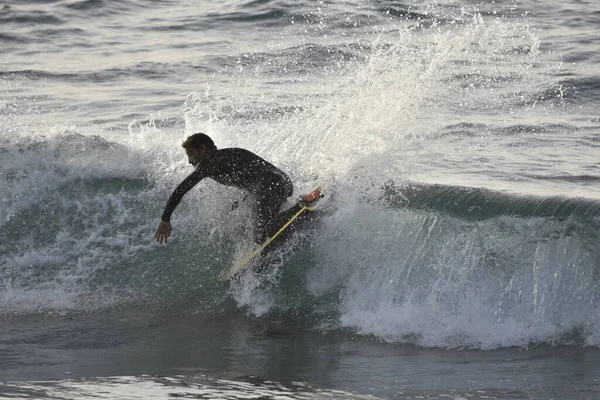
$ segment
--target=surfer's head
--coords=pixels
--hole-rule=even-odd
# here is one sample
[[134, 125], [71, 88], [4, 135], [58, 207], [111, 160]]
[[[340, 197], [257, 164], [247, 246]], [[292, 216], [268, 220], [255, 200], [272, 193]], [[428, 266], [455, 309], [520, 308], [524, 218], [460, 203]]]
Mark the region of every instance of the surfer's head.
[[216, 150], [214, 143], [211, 138], [207, 135], [203, 133], [195, 133], [187, 138], [182, 144], [182, 146], [187, 154], [189, 163], [195, 166], [201, 161], [206, 158]]

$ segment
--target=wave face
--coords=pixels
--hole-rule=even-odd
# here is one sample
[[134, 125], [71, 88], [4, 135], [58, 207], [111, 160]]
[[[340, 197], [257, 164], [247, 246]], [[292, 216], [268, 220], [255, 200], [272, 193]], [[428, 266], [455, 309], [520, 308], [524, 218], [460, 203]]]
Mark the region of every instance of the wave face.
[[[597, 15], [589, 4], [548, 2], [541, 11], [537, 2], [473, 4], [422, 4], [418, 2], [367, 2], [360, 6], [343, 2], [247, 1], [205, 2], [201, 8], [180, 2], [80, 0], [67, 2], [10, 0], [0, 11], [0, 22], [10, 27], [0, 37], [7, 60], [0, 74], [0, 317], [98, 312], [139, 306], [174, 313], [245, 314], [289, 324], [289, 329], [344, 330], [386, 341], [420, 346], [488, 349], [539, 343], [600, 346], [598, 225], [600, 169], [597, 164], [599, 83], [597, 71]], [[218, 275], [248, 254], [249, 201], [233, 212], [230, 205], [245, 194], [207, 181], [190, 192], [174, 213], [174, 236], [166, 247], [152, 241], [162, 208], [173, 189], [190, 171], [179, 146], [184, 137], [199, 130], [210, 134], [219, 147], [247, 147], [290, 173], [298, 194], [321, 184], [327, 196], [320, 224], [300, 233], [264, 277], [250, 275], [228, 288], [218, 283]], [[542, 26], [551, 19], [561, 26]]]
[[327, 266], [316, 270], [315, 284], [320, 287], [327, 281], [342, 285], [340, 307], [342, 324], [391, 341], [414, 342], [426, 346], [493, 348], [507, 346], [521, 346], [541, 342], [597, 345], [598, 267], [599, 256], [594, 244], [598, 240], [599, 202], [582, 199], [521, 197], [461, 187], [422, 186], [416, 189], [410, 186], [391, 192], [387, 188], [381, 207], [358, 206], [360, 230], [339, 225], [337, 234], [349, 239], [345, 247], [340, 243], [324, 245], [338, 275], [332, 280]]

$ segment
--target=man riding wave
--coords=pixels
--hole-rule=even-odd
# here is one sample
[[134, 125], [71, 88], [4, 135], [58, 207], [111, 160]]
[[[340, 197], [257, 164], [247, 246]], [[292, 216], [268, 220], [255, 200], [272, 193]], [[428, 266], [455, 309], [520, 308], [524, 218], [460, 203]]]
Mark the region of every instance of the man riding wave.
[[212, 140], [207, 134], [197, 133], [190, 136], [183, 142], [182, 146], [187, 154], [189, 163], [196, 169], [175, 188], [165, 207], [155, 237], [158, 243], [166, 243], [172, 231], [170, 220], [171, 215], [186, 193], [203, 179], [208, 177], [222, 184], [239, 188], [249, 192], [254, 201], [253, 207], [254, 227], [254, 240], [258, 243], [262, 243], [297, 212], [304, 206], [308, 205], [315, 200], [310, 195], [303, 198], [296, 204], [286, 211], [279, 213], [281, 207], [288, 197], [293, 194], [293, 185], [289, 177], [283, 172], [257, 155], [247, 150], [239, 148], [217, 149]]

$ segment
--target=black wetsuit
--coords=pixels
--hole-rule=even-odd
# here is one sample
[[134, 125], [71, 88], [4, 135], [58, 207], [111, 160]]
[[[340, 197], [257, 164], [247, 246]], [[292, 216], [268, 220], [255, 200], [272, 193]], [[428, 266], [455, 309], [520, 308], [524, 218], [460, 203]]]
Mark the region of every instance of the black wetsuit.
[[183, 182], [179, 184], [170, 197], [163, 212], [161, 219], [168, 222], [173, 212], [185, 194], [193, 187], [203, 179], [207, 177], [225, 185], [232, 186], [246, 190], [252, 194], [254, 198], [255, 240], [262, 243], [280, 223], [281, 220], [287, 218], [288, 212], [282, 213], [281, 218], [277, 215], [283, 203], [293, 192], [293, 184], [287, 175], [271, 164], [248, 150], [237, 148], [227, 148], [217, 150], [197, 165], [195, 169]]

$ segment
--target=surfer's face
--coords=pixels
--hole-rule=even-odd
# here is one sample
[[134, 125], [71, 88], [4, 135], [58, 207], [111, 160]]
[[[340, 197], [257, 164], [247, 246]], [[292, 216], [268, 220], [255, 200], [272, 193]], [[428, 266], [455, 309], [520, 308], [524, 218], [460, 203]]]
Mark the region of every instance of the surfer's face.
[[188, 162], [195, 167], [197, 165], [205, 158], [207, 157], [208, 152], [206, 148], [206, 146], [202, 145], [201, 147], [195, 148], [186, 148], [185, 150], [188, 157]]

